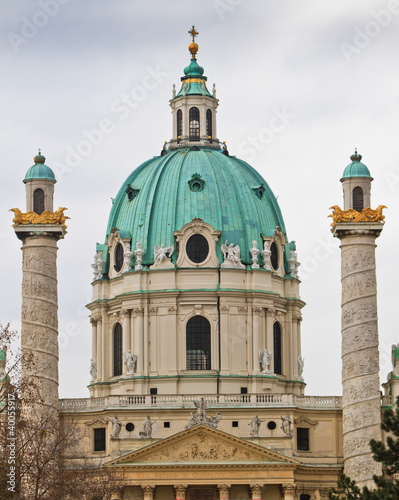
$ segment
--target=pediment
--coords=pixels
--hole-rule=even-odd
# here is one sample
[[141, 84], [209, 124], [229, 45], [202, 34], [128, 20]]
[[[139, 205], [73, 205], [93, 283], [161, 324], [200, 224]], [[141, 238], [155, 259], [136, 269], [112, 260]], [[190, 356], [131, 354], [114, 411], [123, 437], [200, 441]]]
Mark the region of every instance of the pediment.
[[182, 431], [174, 435], [129, 453], [110, 461], [105, 465], [158, 465], [163, 463], [166, 465], [179, 463], [189, 465], [195, 465], [207, 463], [242, 464], [260, 463], [272, 465], [296, 465], [300, 462], [263, 447], [236, 437], [223, 431], [204, 425], [199, 425], [190, 429]]

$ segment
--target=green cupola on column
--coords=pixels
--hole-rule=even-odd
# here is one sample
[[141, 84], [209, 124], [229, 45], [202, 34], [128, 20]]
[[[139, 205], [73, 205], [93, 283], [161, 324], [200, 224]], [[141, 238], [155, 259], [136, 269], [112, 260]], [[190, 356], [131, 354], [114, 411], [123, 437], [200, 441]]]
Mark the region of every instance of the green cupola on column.
[[360, 212], [364, 209], [362, 208], [370, 207], [371, 201], [371, 183], [373, 179], [367, 166], [361, 162], [362, 157], [355, 148], [355, 153], [350, 157], [351, 163], [345, 168], [341, 180], [343, 188], [344, 202], [344, 210], [353, 209]]
[[54, 185], [56, 182], [55, 176], [53, 170], [45, 164], [46, 158], [41, 153], [40, 148], [38, 154], [38, 155], [34, 157], [35, 164], [29, 168], [23, 181], [25, 183], [26, 191], [26, 212], [32, 211], [40, 215], [42, 213], [47, 210], [53, 213], [53, 207]]

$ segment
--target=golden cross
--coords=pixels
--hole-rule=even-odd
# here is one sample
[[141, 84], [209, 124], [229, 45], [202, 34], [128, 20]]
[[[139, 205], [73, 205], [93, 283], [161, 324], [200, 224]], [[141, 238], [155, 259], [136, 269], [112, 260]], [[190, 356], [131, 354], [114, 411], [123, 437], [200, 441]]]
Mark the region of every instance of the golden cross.
[[194, 43], [195, 41], [195, 37], [200, 33], [198, 32], [197, 32], [194, 26], [195, 25], [193, 25], [191, 30], [187, 32], [192, 36], [193, 40]]

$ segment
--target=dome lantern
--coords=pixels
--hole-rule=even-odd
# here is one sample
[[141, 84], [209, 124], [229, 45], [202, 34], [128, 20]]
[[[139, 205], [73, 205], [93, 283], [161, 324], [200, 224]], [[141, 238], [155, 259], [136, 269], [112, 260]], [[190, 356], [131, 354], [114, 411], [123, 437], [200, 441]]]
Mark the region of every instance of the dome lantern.
[[220, 149], [219, 142], [216, 133], [216, 112], [218, 105], [218, 100], [216, 99], [215, 92], [211, 94], [206, 86], [207, 78], [204, 74], [204, 68], [197, 63], [196, 57], [199, 47], [194, 38], [199, 34], [193, 26], [189, 33], [192, 37], [192, 42], [189, 46], [189, 51], [192, 57], [188, 66], [184, 68], [184, 75], [181, 79], [182, 84], [178, 93], [173, 92], [173, 96], [170, 102], [173, 115], [173, 127], [172, 138], [170, 142], [170, 149], [193, 146], [202, 146]]

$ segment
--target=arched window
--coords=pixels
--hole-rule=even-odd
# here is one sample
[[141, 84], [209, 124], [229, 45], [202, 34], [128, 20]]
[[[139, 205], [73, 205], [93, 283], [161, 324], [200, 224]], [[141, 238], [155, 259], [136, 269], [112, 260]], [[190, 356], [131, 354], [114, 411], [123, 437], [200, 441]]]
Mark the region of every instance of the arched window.
[[192, 107], [189, 111], [189, 139], [192, 140], [199, 140], [200, 138], [200, 116], [198, 108], [194, 107]]
[[186, 370], [211, 370], [211, 349], [210, 345], [211, 333], [211, 329], [209, 321], [202, 316], [193, 316], [188, 322], [186, 328]]
[[113, 339], [113, 376], [117, 376], [122, 375], [122, 327], [118, 322], [114, 328]]
[[206, 127], [208, 139], [212, 142], [212, 111], [209, 109], [207, 109], [206, 114]]
[[44, 191], [40, 188], [39, 188], [34, 191], [33, 198], [33, 211], [39, 215], [43, 213], [44, 211]]
[[363, 195], [363, 189], [360, 187], [355, 187], [353, 190], [352, 194], [353, 200], [353, 209], [359, 212], [363, 211], [364, 206]]
[[282, 374], [282, 342], [281, 329], [280, 324], [276, 322], [273, 326], [273, 345], [274, 373], [278, 374]]
[[182, 135], [182, 111], [180, 108], [177, 112], [177, 141], [180, 142], [180, 139], [179, 139]]

